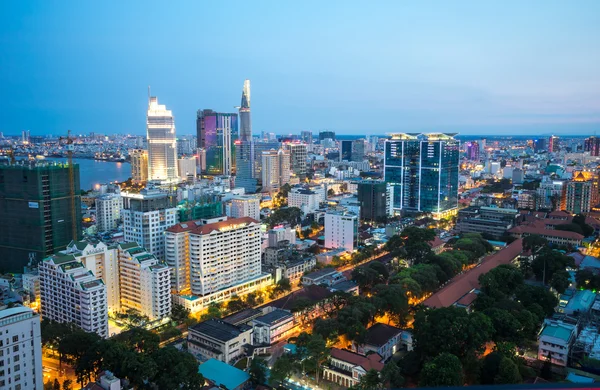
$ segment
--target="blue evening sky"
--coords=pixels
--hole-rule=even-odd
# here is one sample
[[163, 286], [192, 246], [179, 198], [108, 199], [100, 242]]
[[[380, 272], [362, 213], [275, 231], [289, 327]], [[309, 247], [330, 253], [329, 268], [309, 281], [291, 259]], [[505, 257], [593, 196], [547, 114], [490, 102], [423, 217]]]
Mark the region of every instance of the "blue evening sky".
[[199, 107], [231, 112], [239, 102], [244, 78], [252, 79], [253, 133], [264, 131], [280, 133], [330, 129], [342, 134], [380, 134], [396, 131], [457, 131], [463, 134], [590, 134], [600, 129], [600, 0], [433, 1], [254, 1], [3, 1], [0, 5], [0, 132], [14, 135], [27, 128], [34, 134], [58, 134], [70, 129], [77, 133], [95, 132], [144, 134], [148, 84], [161, 103], [173, 110], [179, 135], [195, 132], [195, 112]]

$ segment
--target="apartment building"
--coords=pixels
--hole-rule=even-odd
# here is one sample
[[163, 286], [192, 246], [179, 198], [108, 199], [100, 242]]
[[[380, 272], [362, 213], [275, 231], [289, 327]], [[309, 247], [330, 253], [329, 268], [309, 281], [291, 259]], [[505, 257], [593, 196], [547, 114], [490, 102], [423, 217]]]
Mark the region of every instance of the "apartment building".
[[552, 362], [551, 363], [562, 366], [567, 366], [570, 349], [577, 336], [577, 326], [559, 321], [548, 321], [545, 325], [538, 337], [539, 344], [538, 351], [538, 360], [548, 360], [549, 356], [551, 356]]
[[258, 197], [250, 195], [237, 195], [232, 198], [227, 208], [227, 216], [232, 218], [236, 218], [249, 217], [258, 221], [260, 221], [260, 200]]
[[171, 310], [170, 283], [170, 271], [168, 266], [160, 262], [155, 256], [138, 245], [119, 252], [119, 266], [120, 300], [122, 310], [133, 309], [148, 317], [152, 320], [158, 320], [170, 316]]
[[41, 304], [42, 317], [62, 323], [71, 323], [88, 332], [94, 332], [103, 337], [108, 337], [107, 299], [106, 286], [102, 280], [96, 276], [72, 255], [64, 255], [60, 254], [46, 258], [39, 265]]
[[255, 345], [271, 345], [288, 338], [294, 330], [295, 326], [294, 315], [288, 311], [280, 309], [274, 309], [252, 320], [253, 329], [253, 339]]
[[333, 211], [325, 213], [325, 248], [343, 248], [350, 252], [352, 252], [358, 245], [358, 215], [348, 212]]
[[288, 195], [288, 207], [296, 207], [302, 210], [304, 214], [311, 213], [315, 211], [320, 207], [320, 203], [324, 201], [324, 197], [322, 193], [306, 188], [300, 187], [298, 188], [292, 188]]
[[29, 308], [19, 306], [0, 310], [0, 389], [12, 389], [16, 390], [39, 389], [43, 388], [42, 354], [41, 345], [40, 316]]
[[117, 228], [120, 217], [122, 202], [120, 195], [116, 194], [106, 194], [96, 198], [95, 202], [96, 206], [96, 223], [98, 232], [105, 232]]

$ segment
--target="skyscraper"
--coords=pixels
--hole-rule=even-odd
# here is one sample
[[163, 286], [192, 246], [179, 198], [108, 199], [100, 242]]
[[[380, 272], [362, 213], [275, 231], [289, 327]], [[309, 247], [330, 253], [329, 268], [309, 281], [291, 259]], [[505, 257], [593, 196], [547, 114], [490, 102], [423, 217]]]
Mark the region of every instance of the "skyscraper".
[[479, 161], [480, 149], [478, 142], [474, 141], [470, 142], [468, 142], [464, 145], [466, 145], [466, 156], [468, 160], [475, 161]]
[[539, 152], [546, 151], [546, 139], [544, 138], [538, 138], [540, 139], [535, 139], [533, 143], [534, 145], [534, 150], [535, 152]]
[[552, 135], [549, 139], [548, 150], [551, 153], [555, 153], [559, 151], [559, 137], [557, 136]]
[[585, 152], [589, 152], [591, 156], [600, 156], [600, 137], [592, 136], [590, 137], [585, 139], [584, 146], [584, 150]]
[[320, 131], [319, 134], [319, 141], [321, 141], [325, 139], [330, 139], [335, 140], [336, 137], [335, 132], [331, 131]]
[[177, 164], [177, 155], [176, 136], [174, 118], [171, 111], [166, 109], [166, 106], [158, 104], [157, 97], [150, 97], [147, 115], [147, 131], [148, 153], [148, 180], [170, 181], [178, 179]]
[[257, 184], [257, 180], [254, 176], [254, 151], [252, 133], [250, 105], [250, 80], [245, 80], [242, 93], [241, 104], [239, 109], [240, 125], [240, 131], [239, 140], [235, 143], [236, 151], [236, 187], [243, 187], [246, 192], [252, 193], [256, 191]]
[[142, 183], [148, 181], [148, 152], [143, 149], [133, 149], [129, 151], [131, 162], [131, 174], [133, 182]]
[[281, 149], [277, 151], [273, 149], [273, 150], [262, 152], [262, 187], [263, 191], [273, 192], [277, 191], [285, 184], [289, 183], [290, 179], [290, 151]]
[[307, 167], [307, 148], [305, 144], [294, 142], [284, 144], [286, 150], [290, 151], [290, 168], [292, 172], [302, 180], [306, 177]]
[[352, 141], [350, 140], [341, 140], [340, 142], [340, 146], [339, 161], [352, 161]]
[[[70, 174], [68, 165], [61, 163], [37, 162], [20, 162], [15, 164], [0, 165], [0, 220], [3, 224], [0, 228], [0, 266], [4, 271], [21, 272], [28, 263], [35, 265], [47, 256], [65, 248], [72, 239], [81, 239], [81, 203], [79, 165], [73, 164], [73, 205], [71, 200]], [[75, 230], [77, 237], [72, 237]]]
[[357, 190], [357, 197], [360, 204], [360, 219], [370, 221], [385, 221], [389, 207], [388, 206], [388, 188], [389, 184], [383, 181], [375, 180], [366, 180], [358, 183]]
[[234, 174], [236, 169], [235, 164], [236, 157], [235, 143], [238, 139], [238, 115], [233, 113], [218, 113], [209, 109], [204, 110], [198, 110], [196, 123], [197, 129], [199, 147], [202, 151], [203, 157], [205, 160], [205, 165], [202, 173], [209, 175], [230, 175]]
[[458, 188], [459, 142], [453, 138], [455, 134], [432, 133], [428, 134], [416, 134], [393, 134], [391, 139], [386, 141], [385, 152], [384, 176], [386, 181], [394, 186], [394, 209], [398, 211], [403, 210], [415, 212], [425, 212], [432, 213], [435, 219], [443, 218], [456, 212], [458, 204]]

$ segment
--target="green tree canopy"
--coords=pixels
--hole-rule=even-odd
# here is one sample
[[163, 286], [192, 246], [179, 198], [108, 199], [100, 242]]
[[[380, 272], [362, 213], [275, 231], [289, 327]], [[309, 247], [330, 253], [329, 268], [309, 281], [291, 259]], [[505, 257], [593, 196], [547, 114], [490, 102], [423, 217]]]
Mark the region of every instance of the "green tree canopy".
[[458, 357], [449, 353], [441, 353], [432, 360], [424, 365], [423, 369], [420, 376], [420, 386], [426, 387], [447, 386], [463, 386], [463, 367]]

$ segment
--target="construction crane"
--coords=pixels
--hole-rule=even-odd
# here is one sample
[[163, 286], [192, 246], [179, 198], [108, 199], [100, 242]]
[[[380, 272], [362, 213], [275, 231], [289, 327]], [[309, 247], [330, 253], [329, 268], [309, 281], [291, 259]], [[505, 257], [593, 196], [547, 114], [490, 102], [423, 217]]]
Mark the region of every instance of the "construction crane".
[[68, 160], [70, 203], [72, 219], [72, 232], [73, 240], [75, 241], [78, 239], [76, 218], [77, 218], [75, 198], [75, 183], [73, 162], [74, 140], [71, 136], [71, 132], [69, 129], [68, 132], [67, 137], [60, 137], [58, 141], [66, 145]]

